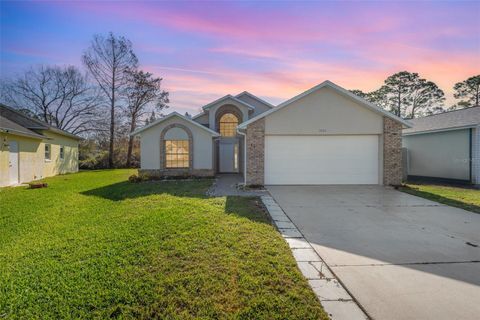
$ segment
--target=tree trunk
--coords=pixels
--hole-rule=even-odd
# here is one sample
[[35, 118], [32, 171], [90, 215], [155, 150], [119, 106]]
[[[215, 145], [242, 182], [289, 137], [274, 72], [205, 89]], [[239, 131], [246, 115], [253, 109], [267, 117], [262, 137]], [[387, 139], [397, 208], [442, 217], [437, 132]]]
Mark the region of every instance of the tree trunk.
[[114, 145], [115, 122], [115, 80], [113, 76], [112, 86], [111, 90], [112, 92], [111, 107], [111, 111], [110, 132], [109, 151], [108, 166], [109, 168], [113, 168]]
[[[129, 168], [131, 164], [131, 159], [133, 148], [133, 144], [134, 138], [131, 134], [129, 137], [129, 139], [127, 152], [126, 167]], [[134, 132], [135, 128], [136, 118], [132, 116], [132, 120], [130, 128], [130, 133]]]

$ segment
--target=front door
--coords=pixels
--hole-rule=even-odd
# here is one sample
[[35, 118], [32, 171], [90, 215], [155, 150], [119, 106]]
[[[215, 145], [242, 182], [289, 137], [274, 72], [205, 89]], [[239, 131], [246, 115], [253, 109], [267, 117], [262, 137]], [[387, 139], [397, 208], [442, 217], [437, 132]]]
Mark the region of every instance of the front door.
[[238, 140], [234, 139], [230, 140], [221, 140], [219, 143], [219, 173], [237, 173], [239, 167], [238, 163], [239, 155], [239, 147]]
[[18, 159], [18, 143], [15, 141], [10, 141], [9, 144], [9, 181], [11, 185], [17, 184], [19, 182], [18, 175], [19, 177]]

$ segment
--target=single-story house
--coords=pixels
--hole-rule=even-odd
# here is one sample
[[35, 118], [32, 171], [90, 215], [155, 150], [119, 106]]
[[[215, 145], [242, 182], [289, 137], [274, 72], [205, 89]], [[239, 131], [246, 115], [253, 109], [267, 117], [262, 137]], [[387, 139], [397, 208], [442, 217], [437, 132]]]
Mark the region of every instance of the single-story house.
[[402, 176], [401, 157], [401, 129], [410, 126], [408, 122], [374, 105], [329, 81], [325, 81], [275, 107], [267, 102], [247, 92], [236, 95], [227, 95], [204, 106], [201, 113], [191, 118], [174, 112], [132, 133], [141, 137], [141, 174], [165, 176], [172, 175], [189, 175], [212, 176], [218, 173], [242, 173], [246, 185], [369, 184], [397, 185], [401, 183]]
[[417, 179], [432, 178], [462, 182], [480, 185], [480, 106], [441, 113], [411, 120], [410, 121], [414, 126], [403, 130], [403, 146], [407, 151], [406, 164], [406, 170], [409, 178]]
[[24, 183], [50, 176], [78, 171], [78, 144], [81, 138], [75, 135], [60, 129], [54, 127], [44, 122], [31, 118], [16, 110], [0, 103], [0, 186], [16, 185], [20, 183]]

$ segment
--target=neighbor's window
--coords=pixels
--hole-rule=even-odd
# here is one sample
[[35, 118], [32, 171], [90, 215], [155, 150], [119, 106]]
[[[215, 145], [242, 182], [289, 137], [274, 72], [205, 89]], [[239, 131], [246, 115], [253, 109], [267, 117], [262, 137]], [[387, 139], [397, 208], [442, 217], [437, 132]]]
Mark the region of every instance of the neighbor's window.
[[189, 168], [189, 140], [165, 140], [166, 160], [166, 168]]
[[45, 160], [51, 160], [51, 145], [49, 144], [45, 144]]
[[60, 146], [60, 150], [59, 155], [60, 159], [64, 160], [62, 159], [64, 159], [64, 146]]
[[236, 131], [238, 123], [238, 119], [234, 114], [228, 113], [223, 115], [220, 119], [220, 132], [221, 136], [227, 137], [231, 137], [236, 136]]

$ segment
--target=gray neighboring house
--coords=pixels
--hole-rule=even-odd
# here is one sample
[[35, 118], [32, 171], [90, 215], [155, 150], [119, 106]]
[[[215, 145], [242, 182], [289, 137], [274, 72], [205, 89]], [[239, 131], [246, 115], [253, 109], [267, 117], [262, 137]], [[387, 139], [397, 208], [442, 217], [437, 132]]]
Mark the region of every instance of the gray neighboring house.
[[408, 122], [374, 105], [329, 81], [326, 81], [276, 106], [272, 105], [248, 92], [243, 92], [237, 95], [227, 95], [202, 107], [202, 112], [190, 119], [174, 112], [132, 133], [141, 137], [141, 166], [139, 173], [160, 176], [184, 175], [213, 176], [218, 173], [237, 173], [242, 175], [246, 185], [305, 185], [328, 184], [365, 184], [398, 185], [402, 180], [401, 141], [401, 129], [410, 126]]
[[480, 106], [457, 110], [410, 120], [414, 127], [403, 130], [403, 147], [407, 150], [406, 165], [406, 172], [410, 178], [434, 178], [475, 184], [480, 186]]

